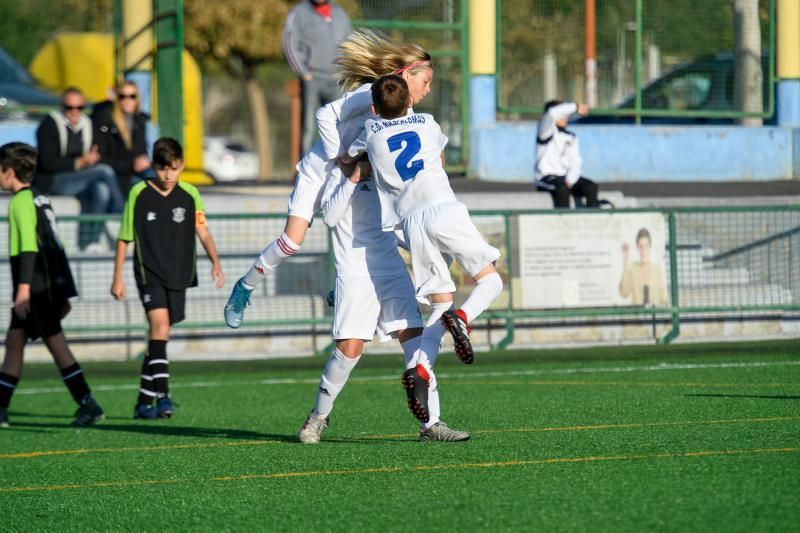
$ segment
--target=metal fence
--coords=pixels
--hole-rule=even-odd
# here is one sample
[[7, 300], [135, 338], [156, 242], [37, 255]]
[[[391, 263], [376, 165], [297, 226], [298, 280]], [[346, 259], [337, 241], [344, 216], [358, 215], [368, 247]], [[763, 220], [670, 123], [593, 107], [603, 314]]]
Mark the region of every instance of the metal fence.
[[[720, 0], [657, 2], [637, 0], [608, 0], [587, 2], [567, 0], [497, 0], [497, 26], [498, 110], [507, 113], [541, 113], [544, 102], [555, 99], [593, 103], [593, 114], [641, 117], [698, 117], [720, 119], [750, 116], [771, 117], [774, 110], [775, 0]], [[587, 52], [596, 47], [594, 85], [587, 83]], [[762, 59], [749, 66], [742, 60], [755, 50]], [[597, 4], [594, 16], [586, 16], [586, 4]], [[593, 34], [597, 36], [589, 45], [585, 38]]]
[[[716, 331], [711, 325], [730, 320], [776, 323], [800, 318], [800, 207], [746, 207], [738, 208], [696, 208], [661, 210], [566, 211], [556, 216], [593, 216], [599, 225], [622, 213], [656, 213], [664, 217], [668, 231], [662, 258], [653, 252], [665, 267], [669, 301], [656, 306], [633, 306], [561, 308], [522, 305], [519, 298], [521, 279], [517, 228], [520, 217], [554, 217], [554, 211], [475, 211], [471, 215], [486, 239], [503, 252], [497, 268], [505, 282], [504, 292], [477, 325], [474, 335], [476, 345], [502, 347], [512, 344], [622, 341], [671, 340], [679, 334], [682, 324], [703, 323], [709, 336]], [[267, 240], [282, 231], [283, 215], [209, 215], [209, 225], [217, 243], [228, 280], [225, 289], [213, 289], [209, 264], [202, 255], [198, 260], [199, 287], [188, 290], [186, 322], [176, 326], [176, 337], [188, 339], [216, 338], [219, 352], [232, 357], [240, 350], [263, 355], [292, 349], [292, 342], [270, 349], [263, 348], [263, 339], [302, 339], [303, 345], [295, 344], [295, 352], [312, 353], [328, 345], [331, 311], [324, 299], [333, 282], [332, 260], [328, 230], [318, 221], [312, 226], [301, 253], [285, 262], [277, 271], [269, 274], [247, 310], [245, 325], [235, 332], [226, 328], [221, 316], [232, 283], [248, 268]], [[109, 294], [113, 269], [112, 252], [91, 255], [76, 251], [77, 222], [86, 218], [60, 217], [59, 232], [65, 243], [80, 295], [64, 325], [72, 341], [99, 344], [115, 357], [135, 356], [146, 330], [146, 320], [137, 296], [130, 259], [126, 267], [127, 301], [115, 302]], [[9, 262], [5, 257], [0, 264], [0, 300], [11, 301]], [[472, 281], [455, 265], [452, 272], [458, 288], [456, 301], [463, 299], [472, 288]], [[116, 235], [118, 220], [105, 219], [109, 235]], [[0, 249], [7, 250], [7, 226], [0, 229]], [[7, 218], [0, 218], [0, 226], [7, 225]]]

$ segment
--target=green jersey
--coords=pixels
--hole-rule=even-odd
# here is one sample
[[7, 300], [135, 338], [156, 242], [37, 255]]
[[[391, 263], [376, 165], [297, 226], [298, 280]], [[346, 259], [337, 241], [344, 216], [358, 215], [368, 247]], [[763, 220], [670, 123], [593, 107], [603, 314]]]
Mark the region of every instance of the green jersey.
[[31, 284], [31, 296], [59, 305], [71, 297], [78, 295], [63, 246], [57, 234], [56, 218], [48, 197], [27, 186], [14, 194], [8, 206], [9, 218], [9, 255], [11, 265], [14, 299], [20, 282]]

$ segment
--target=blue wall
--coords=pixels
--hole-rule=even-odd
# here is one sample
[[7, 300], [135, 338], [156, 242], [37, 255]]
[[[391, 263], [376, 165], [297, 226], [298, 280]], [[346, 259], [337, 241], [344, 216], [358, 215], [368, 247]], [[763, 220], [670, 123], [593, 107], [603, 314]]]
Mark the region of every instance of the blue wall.
[[[672, 126], [594, 125], [570, 126], [580, 141], [585, 176], [602, 181], [761, 181], [800, 178], [800, 132], [789, 119], [789, 125], [753, 128], [734, 126]], [[534, 176], [536, 122], [495, 122], [487, 118], [486, 108], [490, 105], [494, 113], [495, 99], [494, 84], [487, 81], [487, 76], [475, 77], [471, 85], [473, 116], [480, 116], [482, 121], [472, 121], [470, 175], [492, 181], [531, 181]], [[793, 86], [784, 97], [785, 103], [798, 107], [793, 98], [796, 94]]]

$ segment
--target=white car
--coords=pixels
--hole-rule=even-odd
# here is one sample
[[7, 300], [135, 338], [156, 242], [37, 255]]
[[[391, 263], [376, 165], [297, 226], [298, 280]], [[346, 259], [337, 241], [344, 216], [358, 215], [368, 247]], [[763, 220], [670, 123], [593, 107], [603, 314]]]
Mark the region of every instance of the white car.
[[245, 145], [227, 137], [204, 137], [204, 155], [203, 159], [204, 169], [209, 174], [218, 182], [227, 182], [241, 180], [251, 180], [259, 178], [259, 163], [257, 154]]

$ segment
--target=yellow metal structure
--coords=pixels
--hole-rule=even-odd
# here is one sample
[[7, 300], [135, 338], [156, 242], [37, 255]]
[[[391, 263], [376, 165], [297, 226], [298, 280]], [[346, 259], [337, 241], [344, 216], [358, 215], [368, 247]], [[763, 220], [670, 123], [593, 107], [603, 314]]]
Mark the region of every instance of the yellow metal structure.
[[[97, 102], [108, 99], [115, 84], [114, 51], [114, 42], [112, 34], [98, 33], [62, 33], [50, 40], [38, 51], [31, 64], [30, 71], [43, 85], [58, 92], [72, 86], [79, 87], [91, 101]], [[185, 181], [198, 185], [212, 185], [213, 181], [203, 170], [203, 134], [201, 80], [200, 70], [196, 62], [188, 52], [184, 51], [183, 62], [184, 98], [184, 148], [187, 168], [182, 177]], [[154, 82], [152, 91], [155, 99], [158, 92]], [[150, 109], [158, 109], [155, 100]], [[157, 123], [158, 117], [154, 115], [153, 120]]]

